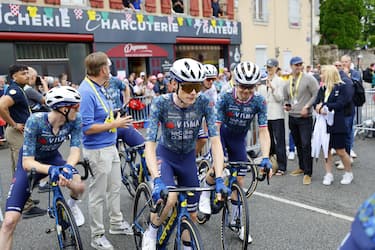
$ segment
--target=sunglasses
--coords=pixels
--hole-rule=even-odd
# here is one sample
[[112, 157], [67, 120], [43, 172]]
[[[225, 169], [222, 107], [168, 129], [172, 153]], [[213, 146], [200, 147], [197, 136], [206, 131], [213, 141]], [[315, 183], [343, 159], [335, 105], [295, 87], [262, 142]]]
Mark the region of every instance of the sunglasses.
[[333, 66], [337, 67], [342, 67], [342, 65], [340, 64], [337, 64]]
[[238, 85], [239, 87], [240, 88], [244, 90], [250, 90], [254, 88], [256, 86], [254, 85], [244, 85], [240, 84]]
[[303, 63], [296, 63], [298, 64], [293, 64], [296, 66], [302, 66]]
[[187, 93], [191, 93], [194, 89], [197, 94], [200, 91], [202, 86], [201, 83], [185, 83], [180, 85], [182, 90]]

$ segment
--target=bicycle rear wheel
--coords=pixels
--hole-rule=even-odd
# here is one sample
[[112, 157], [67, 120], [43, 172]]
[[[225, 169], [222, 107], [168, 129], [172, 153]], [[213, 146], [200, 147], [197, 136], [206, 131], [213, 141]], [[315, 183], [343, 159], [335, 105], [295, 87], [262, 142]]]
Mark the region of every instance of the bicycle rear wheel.
[[120, 161], [121, 173], [122, 178], [122, 182], [128, 191], [132, 198], [133, 196], [134, 198], [136, 187], [137, 189], [138, 183], [137, 177], [135, 173], [135, 172], [130, 164], [127, 160], [126, 154], [123, 152], [119, 152]]
[[147, 183], [141, 183], [138, 187], [136, 191], [135, 196], [133, 208], [133, 230], [136, 249], [141, 249], [142, 245], [142, 240], [143, 234], [148, 227], [150, 220], [150, 211], [153, 206], [153, 202], [150, 188]]
[[249, 182], [249, 186], [245, 190], [245, 194], [248, 199], [252, 194], [253, 194], [256, 189], [258, 182], [258, 178], [257, 180], [258, 174], [258, 169], [256, 164], [255, 163], [251, 163], [248, 167], [248, 172], [246, 177], [250, 178], [249, 179], [249, 180], [245, 180], [245, 184], [247, 181]]
[[[177, 234], [175, 241], [174, 250], [181, 249], [183, 249], [183, 245], [190, 246], [192, 250], [201, 250], [203, 249], [202, 242], [199, 232], [197, 228], [190, 218], [185, 218], [181, 220], [180, 230], [181, 234], [179, 238], [181, 238], [178, 240]], [[188, 240], [184, 241], [183, 237]]]
[[82, 244], [78, 228], [76, 224], [73, 216], [70, 209], [65, 200], [60, 198], [56, 200], [56, 231], [60, 249], [80, 250], [82, 249]]
[[[248, 245], [248, 237], [250, 228], [249, 219], [249, 210], [247, 200], [244, 192], [240, 186], [236, 183], [233, 183], [232, 188], [232, 199], [228, 203], [228, 207], [224, 206], [222, 216], [221, 226], [221, 230], [222, 250], [237, 249], [247, 250]], [[239, 237], [241, 233], [243, 237], [242, 241]], [[236, 194], [237, 192], [237, 197], [233, 198]]]

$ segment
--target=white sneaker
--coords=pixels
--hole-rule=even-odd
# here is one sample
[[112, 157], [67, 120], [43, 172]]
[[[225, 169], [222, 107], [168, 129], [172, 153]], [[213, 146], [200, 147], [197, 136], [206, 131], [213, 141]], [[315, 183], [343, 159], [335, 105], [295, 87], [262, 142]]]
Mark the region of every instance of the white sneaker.
[[356, 153], [352, 150], [350, 152], [350, 157], [355, 158], [357, 158], [358, 157]]
[[211, 210], [210, 197], [205, 195], [204, 192], [209, 192], [207, 191], [203, 191], [200, 197], [199, 204], [199, 211], [205, 214], [211, 214]]
[[116, 234], [114, 235], [122, 234], [129, 235], [133, 235], [133, 231], [131, 227], [128, 222], [124, 221], [119, 225], [111, 225], [109, 231], [110, 234]]
[[331, 154], [334, 155], [336, 154], [336, 151], [333, 147], [331, 150]]
[[340, 160], [334, 163], [338, 166], [335, 167], [339, 170], [343, 170], [344, 169], [344, 165], [342, 161]]
[[67, 202], [69, 206], [75, 220], [76, 224], [78, 227], [83, 225], [85, 223], [85, 219], [83, 214], [81, 210], [78, 206], [76, 201], [70, 198]]
[[91, 246], [96, 249], [99, 250], [114, 250], [113, 246], [112, 245], [106, 238], [104, 235], [100, 235], [100, 236], [94, 238], [91, 242]]
[[350, 184], [353, 180], [353, 173], [351, 172], [345, 172], [345, 174], [344, 174], [342, 179], [340, 183], [344, 185]]
[[326, 173], [326, 174], [323, 179], [323, 185], [331, 185], [334, 179], [332, 173]]
[[295, 152], [289, 152], [288, 156], [288, 160], [294, 160], [295, 158]]
[[[240, 231], [239, 233], [239, 237], [243, 242], [244, 236], [244, 226], [242, 226]], [[250, 233], [249, 231], [248, 238], [248, 242], [249, 244], [252, 243], [253, 240], [250, 234]]]
[[150, 233], [150, 232], [148, 228], [143, 235], [142, 242], [142, 250], [156, 250], [156, 238], [151, 236]]

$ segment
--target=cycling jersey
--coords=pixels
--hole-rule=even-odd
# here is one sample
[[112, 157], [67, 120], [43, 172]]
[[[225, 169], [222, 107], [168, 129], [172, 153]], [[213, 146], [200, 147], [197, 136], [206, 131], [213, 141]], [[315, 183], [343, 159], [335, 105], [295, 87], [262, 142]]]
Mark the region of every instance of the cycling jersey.
[[23, 156], [34, 156], [36, 160], [41, 159], [47, 159], [53, 152], [57, 151], [63, 142], [71, 135], [70, 143], [70, 147], [80, 147], [82, 134], [81, 127], [82, 122], [81, 115], [77, 112], [75, 121], [70, 121], [61, 126], [59, 131], [57, 135], [53, 134], [51, 125], [48, 121], [48, 113], [43, 112], [41, 113], [33, 113], [27, 121], [25, 126], [24, 137], [23, 152]]
[[201, 127], [203, 117], [205, 117], [208, 129], [209, 137], [218, 136], [215, 120], [214, 108], [209, 106], [209, 99], [203, 95], [198, 95], [194, 104], [186, 108], [181, 108], [176, 105], [173, 100], [173, 94], [171, 93], [155, 97], [151, 105], [150, 114], [149, 127], [147, 131], [146, 141], [152, 141], [156, 142], [158, 133], [158, 125], [160, 121], [161, 133], [161, 138], [159, 143], [169, 150], [176, 153], [188, 153], [195, 149], [195, 146], [198, 134]]
[[250, 97], [248, 101], [242, 102], [237, 99], [236, 92], [235, 88], [223, 94], [219, 99], [216, 106], [217, 114], [217, 120], [223, 124], [221, 125], [228, 128], [231, 132], [236, 133], [246, 133], [250, 129], [251, 123], [257, 113], [258, 119], [258, 123], [259, 127], [263, 127], [267, 126], [267, 107], [265, 99], [261, 95], [257, 93]]

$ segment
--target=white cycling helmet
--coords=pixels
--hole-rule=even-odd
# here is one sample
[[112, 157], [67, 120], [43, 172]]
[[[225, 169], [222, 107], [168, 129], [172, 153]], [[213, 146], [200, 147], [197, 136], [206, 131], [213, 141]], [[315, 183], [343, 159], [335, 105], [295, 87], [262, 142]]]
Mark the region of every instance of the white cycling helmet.
[[204, 66], [205, 74], [206, 78], [213, 78], [217, 77], [218, 73], [217, 68], [213, 65], [209, 64], [205, 64]]
[[245, 85], [252, 85], [256, 84], [260, 81], [261, 77], [260, 69], [259, 66], [249, 61], [245, 61], [247, 62], [242, 62], [237, 65], [234, 70], [234, 78], [237, 83]]
[[184, 58], [182, 59], [176, 60], [173, 64], [170, 70], [171, 76], [171, 78], [173, 78], [178, 82], [204, 82], [202, 81], [206, 79], [203, 65], [199, 62], [195, 60], [188, 58]]
[[79, 92], [75, 89], [69, 86], [63, 86], [59, 87], [55, 87], [48, 91], [46, 95], [46, 103], [50, 108], [55, 109], [59, 108], [60, 107], [72, 106], [78, 103], [80, 103], [81, 99]]

